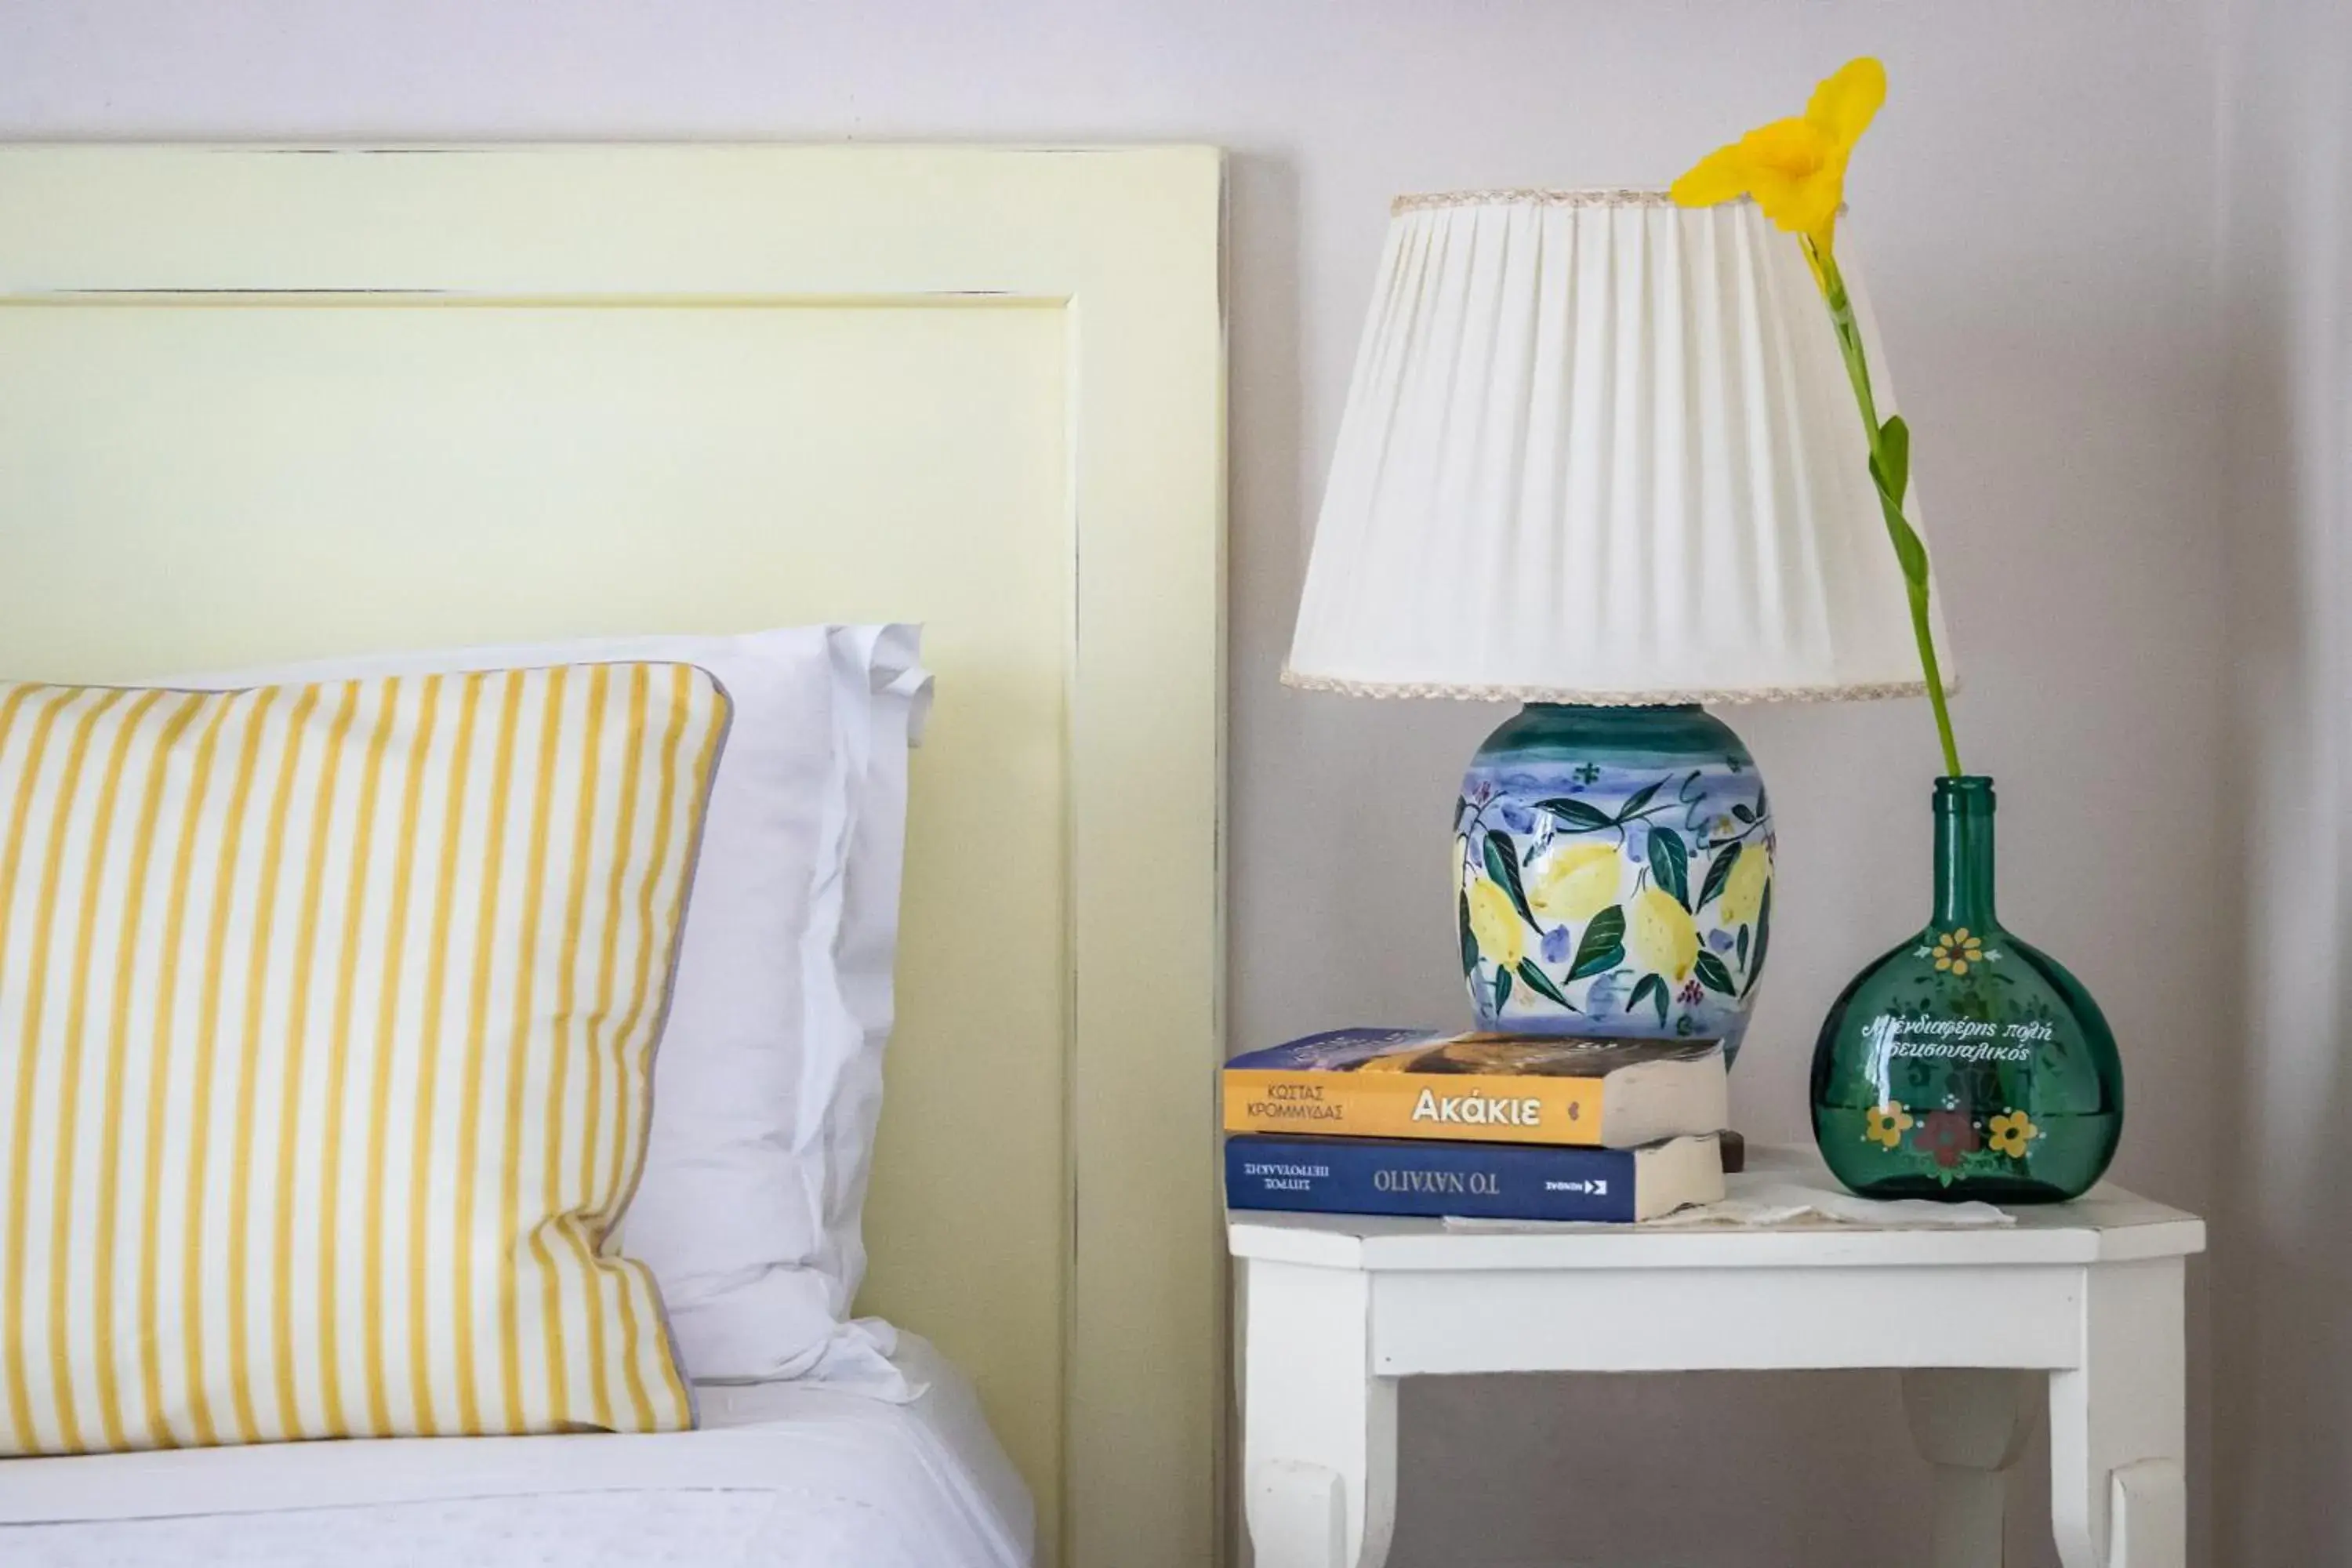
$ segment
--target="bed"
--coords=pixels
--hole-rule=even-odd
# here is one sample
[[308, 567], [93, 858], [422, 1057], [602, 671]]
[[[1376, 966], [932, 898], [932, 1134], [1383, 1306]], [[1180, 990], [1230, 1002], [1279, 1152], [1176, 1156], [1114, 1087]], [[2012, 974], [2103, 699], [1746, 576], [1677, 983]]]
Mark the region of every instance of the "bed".
[[319, 1541], [367, 1542], [383, 1561], [506, 1562], [588, 1541], [615, 1562], [1201, 1564], [1218, 1554], [1225, 1394], [1208, 1073], [1217, 1058], [1223, 441], [1219, 158], [1207, 149], [572, 147], [489, 149], [19, 147], [0, 150], [0, 668], [17, 678], [97, 682], [377, 650], [645, 632], [726, 632], [817, 620], [922, 621], [940, 700], [912, 773], [898, 999], [859, 1308], [900, 1325], [911, 1404], [778, 1384], [701, 1387], [702, 1429], [667, 1436], [381, 1440], [0, 1462], [0, 1557], [12, 1562], [315, 1561]]

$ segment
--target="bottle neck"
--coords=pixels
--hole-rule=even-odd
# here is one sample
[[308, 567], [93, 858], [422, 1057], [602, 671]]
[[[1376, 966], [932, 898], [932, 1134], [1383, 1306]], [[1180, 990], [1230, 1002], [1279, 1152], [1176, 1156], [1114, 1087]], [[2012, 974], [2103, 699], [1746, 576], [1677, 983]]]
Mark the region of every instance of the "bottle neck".
[[1935, 925], [1941, 930], [1962, 928], [1986, 932], [1996, 928], [1994, 795], [1991, 779], [1976, 776], [1939, 778], [1937, 782], [1934, 799], [1935, 843]]

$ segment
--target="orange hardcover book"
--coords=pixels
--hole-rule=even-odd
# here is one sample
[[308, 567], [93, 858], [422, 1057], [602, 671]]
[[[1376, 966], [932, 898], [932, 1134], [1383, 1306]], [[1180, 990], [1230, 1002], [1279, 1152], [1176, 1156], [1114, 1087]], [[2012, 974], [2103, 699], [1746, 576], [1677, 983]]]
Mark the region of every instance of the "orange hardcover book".
[[1352, 1028], [1320, 1034], [1235, 1058], [1223, 1071], [1223, 1127], [1230, 1132], [1633, 1147], [1673, 1136], [1717, 1132], [1727, 1120], [1727, 1080], [1720, 1043], [1475, 1034], [1448, 1035], [1412, 1029]]

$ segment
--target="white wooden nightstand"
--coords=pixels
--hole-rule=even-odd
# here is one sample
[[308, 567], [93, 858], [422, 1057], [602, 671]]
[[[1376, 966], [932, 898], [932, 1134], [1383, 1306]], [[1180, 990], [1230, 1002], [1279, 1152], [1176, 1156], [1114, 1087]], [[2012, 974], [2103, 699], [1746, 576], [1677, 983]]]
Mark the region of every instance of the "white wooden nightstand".
[[[2020, 1209], [2014, 1227], [1687, 1230], [1588, 1227], [1447, 1230], [1440, 1221], [1234, 1213], [1228, 1218], [1243, 1331], [1244, 1507], [1258, 1568], [1381, 1568], [1394, 1515], [1396, 1381], [1404, 1376], [1517, 1372], [1900, 1367], [1913, 1437], [1937, 1471], [1934, 1568], [1999, 1568], [2004, 1478], [2031, 1429], [2032, 1376], [2048, 1375], [2054, 1535], [2067, 1568], [2180, 1568], [2185, 1562], [2183, 1259], [2205, 1247], [2202, 1220], [2105, 1185], [2074, 1205]], [[1767, 1180], [1835, 1186], [1811, 1151], [1758, 1149], [1731, 1189]]]

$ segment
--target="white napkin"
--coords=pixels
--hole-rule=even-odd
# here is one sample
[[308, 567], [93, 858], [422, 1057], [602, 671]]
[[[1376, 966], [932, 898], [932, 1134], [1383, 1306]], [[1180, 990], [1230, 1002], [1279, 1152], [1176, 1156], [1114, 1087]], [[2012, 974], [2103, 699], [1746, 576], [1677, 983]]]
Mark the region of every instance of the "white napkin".
[[1555, 1222], [1446, 1217], [1445, 1228], [1465, 1231], [1591, 1229], [1835, 1229], [1853, 1226], [1878, 1229], [1979, 1228], [2014, 1226], [2015, 1215], [1982, 1202], [1946, 1204], [1921, 1199], [1874, 1201], [1795, 1182], [1750, 1181], [1740, 1183], [1738, 1193], [1716, 1203], [1690, 1206], [1633, 1226], [1606, 1222]]
[[1750, 1185], [1717, 1203], [1694, 1205], [1643, 1223], [1654, 1227], [1811, 1228], [1858, 1226], [1877, 1229], [1998, 1227], [2015, 1225], [2014, 1215], [1982, 1201], [1948, 1204], [1923, 1199], [1879, 1201], [1792, 1183], [1762, 1183]]

